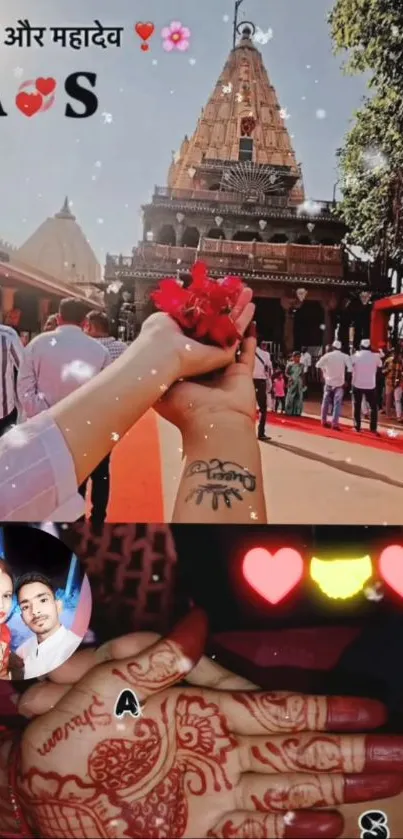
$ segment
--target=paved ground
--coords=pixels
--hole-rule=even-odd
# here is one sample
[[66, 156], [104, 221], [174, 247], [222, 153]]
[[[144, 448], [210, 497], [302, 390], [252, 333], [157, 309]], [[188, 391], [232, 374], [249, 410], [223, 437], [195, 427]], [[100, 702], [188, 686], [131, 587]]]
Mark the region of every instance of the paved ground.
[[[269, 431], [273, 442], [261, 445], [265, 490], [269, 522], [273, 524], [297, 524], [301, 523], [330, 524], [403, 524], [403, 460], [401, 455], [350, 443], [275, 426]], [[167, 423], [160, 419], [159, 424], [163, 471], [163, 484], [165, 515], [166, 520], [170, 521], [181, 469], [181, 439], [177, 431]]]

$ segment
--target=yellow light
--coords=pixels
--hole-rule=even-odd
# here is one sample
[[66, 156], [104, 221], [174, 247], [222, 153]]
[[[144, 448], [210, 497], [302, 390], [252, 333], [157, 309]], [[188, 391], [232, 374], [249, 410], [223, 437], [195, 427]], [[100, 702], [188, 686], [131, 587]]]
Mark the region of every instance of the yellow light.
[[319, 586], [322, 592], [332, 599], [347, 599], [355, 595], [362, 590], [365, 584], [370, 578], [373, 572], [371, 559], [368, 555], [358, 559], [338, 559], [326, 561], [313, 557], [310, 566], [310, 573], [311, 577]]

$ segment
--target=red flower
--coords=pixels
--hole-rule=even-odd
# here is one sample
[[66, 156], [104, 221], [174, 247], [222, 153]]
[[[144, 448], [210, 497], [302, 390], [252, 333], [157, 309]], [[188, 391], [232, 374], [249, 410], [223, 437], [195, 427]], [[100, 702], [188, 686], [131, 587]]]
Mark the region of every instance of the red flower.
[[209, 277], [207, 273], [207, 266], [201, 262], [196, 262], [191, 270], [192, 281], [188, 288], [184, 288], [173, 278], [163, 280], [156, 291], [152, 293], [151, 298], [158, 309], [170, 315], [190, 337], [224, 347], [231, 346], [240, 337], [231, 314], [244, 287], [242, 279], [238, 277], [228, 276], [222, 282], [218, 282]]

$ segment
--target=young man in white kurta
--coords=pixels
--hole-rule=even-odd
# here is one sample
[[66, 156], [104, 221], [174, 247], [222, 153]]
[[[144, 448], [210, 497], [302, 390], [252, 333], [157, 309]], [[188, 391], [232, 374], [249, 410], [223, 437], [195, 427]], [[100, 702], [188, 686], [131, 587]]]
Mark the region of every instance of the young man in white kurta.
[[30, 573], [22, 576], [16, 585], [16, 593], [21, 612], [22, 620], [34, 635], [18, 648], [17, 653], [24, 661], [24, 679], [30, 679], [44, 675], [58, 667], [68, 659], [81, 643], [82, 638], [67, 629], [60, 623], [60, 616], [63, 606], [61, 601], [56, 599], [54, 590], [49, 579], [42, 574]]

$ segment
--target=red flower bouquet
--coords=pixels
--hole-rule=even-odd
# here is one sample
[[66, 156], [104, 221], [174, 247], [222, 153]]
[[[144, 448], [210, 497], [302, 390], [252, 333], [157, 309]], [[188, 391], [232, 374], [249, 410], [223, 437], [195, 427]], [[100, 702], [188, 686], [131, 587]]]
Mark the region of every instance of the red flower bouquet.
[[245, 285], [240, 277], [228, 276], [221, 282], [215, 281], [207, 275], [207, 266], [201, 262], [196, 262], [191, 271], [192, 281], [188, 288], [184, 288], [173, 278], [168, 278], [161, 281], [157, 290], [151, 294], [151, 298], [158, 309], [170, 315], [181, 327], [186, 334], [195, 339], [207, 343], [225, 347], [233, 345], [239, 337], [235, 323], [231, 316], [233, 310]]

